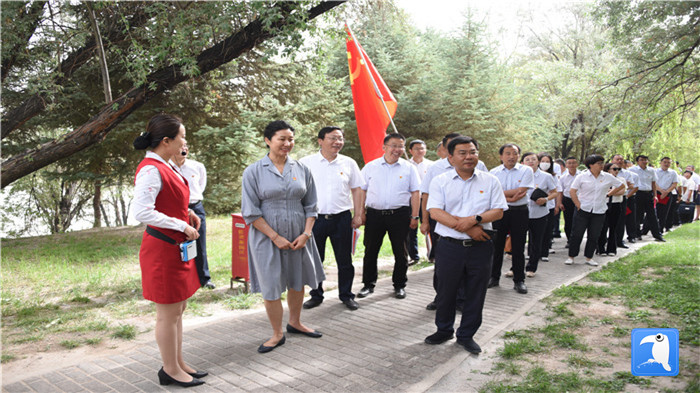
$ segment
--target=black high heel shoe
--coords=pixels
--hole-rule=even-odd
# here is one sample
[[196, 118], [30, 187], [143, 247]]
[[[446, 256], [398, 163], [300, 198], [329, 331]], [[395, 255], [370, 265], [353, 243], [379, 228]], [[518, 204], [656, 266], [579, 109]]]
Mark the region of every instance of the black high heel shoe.
[[190, 375], [195, 378], [202, 378], [207, 376], [208, 374], [208, 372], [204, 371], [196, 371], [192, 373], [187, 373]]
[[195, 378], [189, 382], [182, 382], [175, 379], [170, 376], [161, 368], [158, 373], [158, 376], [160, 385], [164, 385], [175, 384], [182, 387], [189, 387], [201, 385], [205, 383], [205, 382], [199, 379]]

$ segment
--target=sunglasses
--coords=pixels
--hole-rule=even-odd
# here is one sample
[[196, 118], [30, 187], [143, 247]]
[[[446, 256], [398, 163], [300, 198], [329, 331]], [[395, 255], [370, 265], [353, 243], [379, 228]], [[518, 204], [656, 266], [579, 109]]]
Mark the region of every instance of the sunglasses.
[[610, 168], [615, 171], [619, 171], [622, 169], [620, 168]]

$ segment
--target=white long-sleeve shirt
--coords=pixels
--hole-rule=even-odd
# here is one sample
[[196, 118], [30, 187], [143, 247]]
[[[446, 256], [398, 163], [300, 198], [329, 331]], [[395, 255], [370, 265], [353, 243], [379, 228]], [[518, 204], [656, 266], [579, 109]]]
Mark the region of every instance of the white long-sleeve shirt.
[[[183, 232], [188, 224], [187, 222], [168, 216], [156, 210], [155, 205], [156, 198], [162, 187], [162, 180], [158, 169], [153, 165], [144, 165], [136, 176], [135, 183], [133, 207], [134, 207], [134, 218], [138, 221], [156, 227], [170, 229]], [[178, 178], [184, 182], [184, 177], [173, 166], [169, 164], [158, 155], [150, 151], [146, 153], [146, 158], [150, 158], [155, 159], [164, 163], [176, 173], [178, 173]]]

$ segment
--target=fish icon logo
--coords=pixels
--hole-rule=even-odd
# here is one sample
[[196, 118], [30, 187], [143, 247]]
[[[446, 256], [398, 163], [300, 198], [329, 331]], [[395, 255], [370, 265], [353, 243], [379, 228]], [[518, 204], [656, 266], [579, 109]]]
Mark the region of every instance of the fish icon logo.
[[631, 371], [633, 375], [640, 376], [676, 376], [679, 372], [679, 334], [677, 329], [666, 329], [633, 329], [631, 336]]

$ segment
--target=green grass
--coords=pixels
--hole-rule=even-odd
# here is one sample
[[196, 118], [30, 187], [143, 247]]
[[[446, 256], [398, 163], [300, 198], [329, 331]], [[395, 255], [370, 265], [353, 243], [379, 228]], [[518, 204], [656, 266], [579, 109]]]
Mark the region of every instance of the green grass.
[[79, 342], [75, 340], [62, 340], [60, 343], [61, 346], [67, 349], [72, 349], [77, 347], [81, 345], [80, 342]]
[[128, 340], [133, 339], [136, 335], [137, 332], [135, 326], [127, 324], [121, 325], [114, 329], [110, 337], [123, 339]]
[[[559, 288], [544, 300], [551, 315], [543, 327], [505, 332], [505, 346], [499, 353], [501, 360], [496, 361], [490, 375], [495, 371], [504, 374], [503, 379], [496, 378], [482, 387], [481, 392], [556, 392], [573, 391], [616, 392], [645, 389], [653, 385], [654, 378], [637, 377], [626, 371], [611, 372], [614, 364], [626, 357], [632, 327], [678, 327], [681, 337], [681, 345], [698, 346], [700, 338], [700, 271], [698, 267], [700, 224], [694, 223], [680, 228], [667, 235], [668, 243], [647, 245], [636, 252], [618, 260], [589, 275], [590, 284], [577, 283]], [[602, 317], [594, 328], [607, 330], [605, 345], [592, 351], [582, 339], [580, 328], [589, 327], [588, 321], [577, 317], [575, 304], [590, 303], [594, 299], [599, 302], [628, 309], [623, 314]], [[700, 392], [700, 366], [685, 358], [680, 377], [686, 383], [685, 392]], [[553, 356], [561, 356], [558, 360], [569, 366], [570, 371], [561, 373], [538, 366], [537, 354], [544, 351]], [[628, 385], [638, 385], [634, 389]]]

